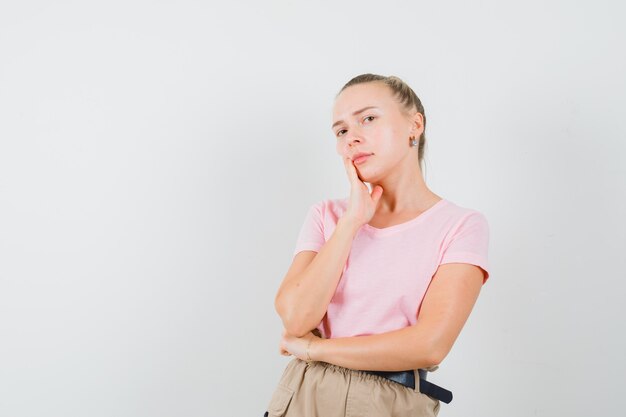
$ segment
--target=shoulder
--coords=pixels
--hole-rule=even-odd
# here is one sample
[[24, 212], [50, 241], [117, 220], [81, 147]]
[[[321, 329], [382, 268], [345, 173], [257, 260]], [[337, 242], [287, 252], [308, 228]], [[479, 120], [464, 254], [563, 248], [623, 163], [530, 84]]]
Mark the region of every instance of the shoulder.
[[438, 213], [437, 227], [443, 235], [444, 242], [449, 242], [462, 236], [473, 235], [481, 238], [479, 240], [487, 240], [489, 233], [489, 224], [487, 218], [480, 210], [460, 205], [448, 200], [446, 205]]
[[442, 211], [442, 215], [451, 221], [452, 224], [459, 225], [463, 223], [472, 222], [482, 222], [487, 223], [487, 219], [485, 215], [480, 211], [476, 209], [463, 206], [449, 200], [448, 199], [445, 207]]
[[463, 206], [450, 202], [446, 207], [446, 223], [444, 229], [444, 248], [455, 242], [457, 245], [462, 242], [469, 247], [475, 246], [486, 247], [488, 244], [490, 232], [487, 218], [481, 211], [476, 209]]
[[318, 200], [311, 204], [310, 210], [315, 210], [320, 216], [325, 218], [329, 217], [334, 218], [338, 218], [342, 216], [345, 212], [347, 208], [348, 198], [327, 198]]

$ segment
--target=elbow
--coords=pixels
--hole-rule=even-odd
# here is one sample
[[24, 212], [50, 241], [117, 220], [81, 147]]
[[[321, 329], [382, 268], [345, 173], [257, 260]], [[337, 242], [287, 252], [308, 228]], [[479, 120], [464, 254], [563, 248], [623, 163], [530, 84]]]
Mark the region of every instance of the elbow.
[[274, 306], [275, 310], [284, 323], [286, 319], [290, 314], [292, 309], [289, 308], [289, 300], [287, 299], [286, 295], [283, 291], [279, 291], [275, 297], [274, 302]]
[[444, 345], [440, 343], [441, 344], [433, 344], [429, 350], [429, 354], [427, 357], [427, 367], [435, 367], [440, 365], [443, 361], [449, 352], [450, 351], [450, 347]]
[[299, 338], [303, 337], [311, 331], [311, 330], [291, 326], [290, 328], [285, 327], [286, 332], [291, 335]]
[[285, 331], [290, 335], [294, 336], [299, 338], [304, 336], [312, 330], [306, 328], [301, 325], [302, 320], [295, 319], [295, 320], [288, 317], [281, 317]]
[[287, 333], [298, 338], [303, 337], [310, 332], [313, 328], [306, 323], [310, 322], [301, 317], [295, 316], [291, 314], [281, 316], [283, 326]]
[[284, 303], [281, 298], [277, 295], [274, 302], [274, 306], [275, 310], [281, 319], [283, 323], [283, 327], [289, 332], [291, 326], [289, 325], [290, 321], [288, 319], [290, 315]]
[[291, 307], [283, 301], [283, 302], [277, 297], [274, 304], [275, 309], [281, 319], [284, 328], [288, 334], [297, 337], [303, 337], [317, 327], [311, 323], [318, 323], [322, 320], [317, 320], [314, 313], [304, 313], [297, 309]]
[[426, 366], [422, 367], [425, 368], [438, 367], [443, 360], [444, 356], [437, 352], [431, 352], [430, 356], [427, 357], [426, 362]]
[[416, 362], [414, 368], [426, 369], [439, 366], [447, 354], [449, 349], [439, 340], [431, 335], [426, 336], [420, 335], [419, 339], [414, 339], [415, 343], [411, 349], [414, 352], [421, 352], [415, 359]]
[[443, 359], [441, 353], [433, 350], [429, 350], [418, 356], [414, 356], [413, 362], [414, 362], [411, 366], [412, 369], [427, 369], [439, 366]]
[[282, 303], [278, 296], [277, 296], [274, 303], [275, 310], [281, 319], [284, 328], [287, 333], [293, 336], [298, 337], [302, 337], [310, 331], [306, 329], [301, 325], [305, 321], [301, 318], [296, 316], [296, 312], [293, 308], [289, 308], [283, 301]]

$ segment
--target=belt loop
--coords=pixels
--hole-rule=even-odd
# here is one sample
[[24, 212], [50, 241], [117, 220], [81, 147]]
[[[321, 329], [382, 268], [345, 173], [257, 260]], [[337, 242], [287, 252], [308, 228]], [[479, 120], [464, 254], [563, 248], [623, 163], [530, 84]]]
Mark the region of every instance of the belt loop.
[[419, 393], [420, 391], [420, 378], [419, 371], [416, 369], [413, 370], [414, 374], [415, 383], [414, 392]]

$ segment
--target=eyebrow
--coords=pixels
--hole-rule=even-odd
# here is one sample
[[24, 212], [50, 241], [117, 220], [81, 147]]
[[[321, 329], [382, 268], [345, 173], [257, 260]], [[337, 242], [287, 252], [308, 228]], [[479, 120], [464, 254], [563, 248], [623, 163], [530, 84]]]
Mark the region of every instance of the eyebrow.
[[[364, 111], [370, 109], [374, 109], [372, 108], [378, 109], [378, 107], [372, 106], [369, 106], [365, 107], [352, 113], [353, 116], [355, 116]], [[337, 125], [343, 122], [342, 120], [339, 120], [332, 125], [331, 129], [334, 129], [336, 125]]]

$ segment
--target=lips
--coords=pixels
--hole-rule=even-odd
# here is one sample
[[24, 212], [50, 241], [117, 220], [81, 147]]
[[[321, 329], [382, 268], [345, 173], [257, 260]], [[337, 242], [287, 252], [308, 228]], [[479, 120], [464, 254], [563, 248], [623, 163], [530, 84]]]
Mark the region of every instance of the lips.
[[354, 163], [358, 163], [363, 162], [368, 159], [367, 157], [373, 154], [371, 153], [359, 152], [352, 156], [352, 160]]

